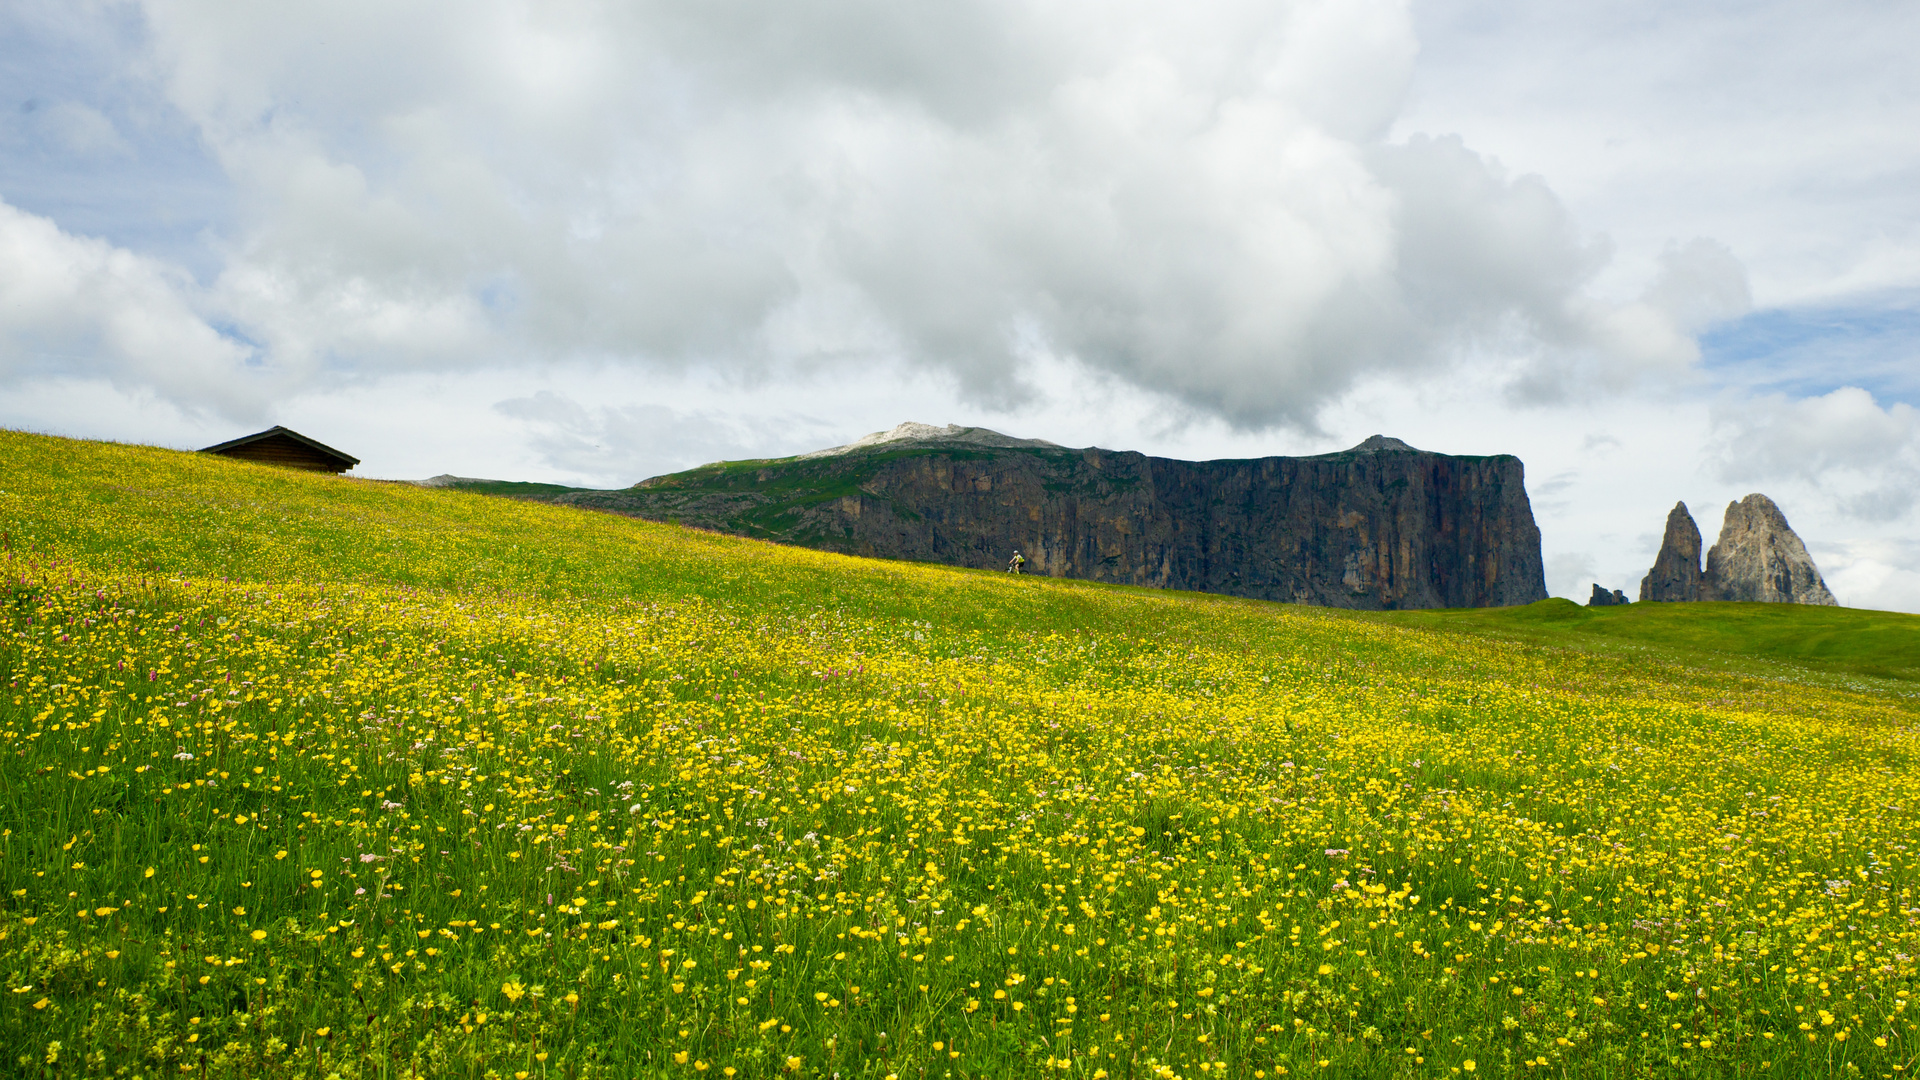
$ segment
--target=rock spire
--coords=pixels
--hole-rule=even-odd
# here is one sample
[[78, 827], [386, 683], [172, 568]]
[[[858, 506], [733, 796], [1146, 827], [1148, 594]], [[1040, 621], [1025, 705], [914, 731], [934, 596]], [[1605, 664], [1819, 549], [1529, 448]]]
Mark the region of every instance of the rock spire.
[[1665, 537], [1653, 568], [1641, 584], [1641, 600], [1669, 602], [1712, 600], [1836, 605], [1806, 549], [1774, 502], [1763, 494], [1755, 493], [1728, 505], [1719, 538], [1707, 554], [1704, 571], [1700, 565], [1701, 536], [1684, 503], [1678, 503], [1669, 514]]
[[1641, 584], [1640, 601], [1681, 602], [1702, 600], [1701, 534], [1684, 502], [1677, 502], [1668, 517], [1664, 539], [1654, 565]]
[[1837, 604], [1803, 545], [1773, 500], [1758, 492], [1728, 506], [1719, 538], [1707, 555], [1702, 594], [1703, 599], [1809, 604], [1833, 606]]

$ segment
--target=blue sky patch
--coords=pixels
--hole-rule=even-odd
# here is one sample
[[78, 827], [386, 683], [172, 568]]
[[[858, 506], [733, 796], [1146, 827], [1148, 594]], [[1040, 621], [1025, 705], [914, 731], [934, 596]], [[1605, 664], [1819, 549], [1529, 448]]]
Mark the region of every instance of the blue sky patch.
[[235, 197], [231, 182], [203, 144], [193, 124], [166, 100], [156, 82], [139, 74], [148, 32], [136, 9], [128, 6], [69, 16], [48, 5], [0, 5], [0, 199], [27, 212], [52, 219], [65, 233], [93, 237], [183, 266], [206, 283], [224, 264], [212, 239], [230, 228]]
[[1700, 338], [1704, 366], [1721, 384], [1757, 393], [1778, 392], [1798, 397], [1819, 396], [1846, 385], [1866, 389], [1884, 404], [1897, 400], [1920, 405], [1920, 296], [1893, 296], [1877, 304], [1824, 307], [1763, 309], [1710, 330]]

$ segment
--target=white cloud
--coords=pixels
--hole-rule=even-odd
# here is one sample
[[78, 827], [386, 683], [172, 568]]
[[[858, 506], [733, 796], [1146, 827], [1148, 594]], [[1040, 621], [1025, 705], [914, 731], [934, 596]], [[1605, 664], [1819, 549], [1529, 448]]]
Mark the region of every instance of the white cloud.
[[98, 110], [80, 102], [59, 101], [48, 105], [30, 105], [25, 114], [26, 126], [33, 136], [56, 150], [82, 158], [111, 159], [131, 156], [132, 148], [111, 120]]
[[1586, 552], [1560, 552], [1543, 561], [1548, 590], [1551, 595], [1567, 598], [1583, 604], [1590, 598], [1592, 586], [1600, 575], [1593, 556]]
[[1823, 545], [1814, 552], [1829, 588], [1842, 605], [1893, 611], [1920, 612], [1920, 542], [1888, 538]]
[[344, 376], [585, 360], [750, 373], [794, 365], [899, 362], [952, 379], [971, 401], [1006, 406], [1038, 393], [1024, 372], [1051, 356], [1245, 426], [1303, 425], [1366, 372], [1436, 370], [1482, 348], [1526, 357], [1521, 394], [1534, 399], [1670, 376], [1695, 358], [1677, 306], [1644, 302], [1613, 307], [1589, 294], [1608, 245], [1582, 234], [1544, 179], [1509, 174], [1453, 137], [1387, 140], [1418, 52], [1404, 0], [1217, 0], [1189, 6], [976, 0], [912, 14], [873, 0], [803, 11], [768, 0], [602, 6], [511, 2], [310, 5], [154, 0], [143, 7], [171, 102], [192, 119], [236, 185], [242, 218], [208, 302], [260, 347], [254, 362], [284, 388]]
[[1683, 246], [1670, 246], [1659, 256], [1660, 272], [1647, 289], [1642, 301], [1668, 315], [1676, 329], [1691, 333], [1748, 313], [1753, 305], [1746, 268], [1726, 245], [1706, 238], [1696, 238]]
[[66, 234], [51, 221], [0, 202], [0, 380], [11, 382], [56, 372], [64, 376], [102, 376], [130, 388], [151, 388], [190, 409], [215, 409], [238, 413], [257, 412], [261, 403], [257, 392], [240, 379], [250, 351], [212, 329], [194, 301], [196, 289], [188, 276], [168, 265], [95, 240]]
[[1454, 131], [1515, 169], [1543, 173], [1582, 221], [1604, 225], [1620, 254], [1600, 283], [1609, 296], [1637, 295], [1675, 239], [1704, 234], [1726, 241], [1752, 275], [1755, 299], [1761, 306], [1810, 304], [1920, 285], [1920, 216], [1914, 213], [1920, 154], [1920, 65], [1913, 64], [1910, 43], [1920, 39], [1920, 7], [1867, 0], [1837, 0], [1817, 5], [1778, 0], [1733, 4], [1679, 0], [1620, 0], [1605, 4], [1514, 4], [1496, 0], [1423, 0], [1413, 9], [1423, 51], [1395, 132]]
[[1818, 397], [1794, 399], [1779, 395], [1720, 402], [1713, 411], [1715, 464], [1721, 478], [1731, 482], [1798, 481], [1817, 490], [1849, 516], [1878, 522], [1903, 519], [1920, 495], [1920, 410], [1899, 401], [1883, 407], [1865, 389], [1844, 387]]

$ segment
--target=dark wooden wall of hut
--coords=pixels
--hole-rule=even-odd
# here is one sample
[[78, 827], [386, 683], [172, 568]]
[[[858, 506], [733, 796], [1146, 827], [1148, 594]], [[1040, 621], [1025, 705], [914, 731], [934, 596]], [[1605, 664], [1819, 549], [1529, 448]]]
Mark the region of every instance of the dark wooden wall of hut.
[[278, 466], [333, 473], [343, 472], [349, 467], [346, 462], [320, 452], [293, 439], [282, 436], [272, 436], [229, 449], [214, 451], [224, 456]]

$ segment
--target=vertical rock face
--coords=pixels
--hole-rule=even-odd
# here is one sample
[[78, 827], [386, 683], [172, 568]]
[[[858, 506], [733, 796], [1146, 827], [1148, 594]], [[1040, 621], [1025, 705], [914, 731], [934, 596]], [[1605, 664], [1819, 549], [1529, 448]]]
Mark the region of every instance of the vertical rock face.
[[1345, 452], [1311, 457], [1193, 462], [1091, 448], [1072, 449], [970, 429], [913, 425], [828, 452], [771, 461], [722, 463], [647, 481], [623, 491], [568, 494], [552, 500], [846, 553], [1000, 569], [1015, 548], [1026, 554], [1028, 573], [1200, 591], [1344, 608], [1387, 609], [1515, 605], [1546, 598], [1540, 542], [1517, 457], [1455, 457], [1417, 450], [1398, 440], [1376, 436]]
[[1662, 548], [1641, 587], [1641, 600], [1670, 602], [1716, 600], [1836, 605], [1804, 546], [1770, 498], [1756, 493], [1728, 506], [1719, 538], [1707, 555], [1704, 573], [1700, 565], [1701, 536], [1683, 501], [1670, 512]]
[[1678, 502], [1668, 516], [1665, 535], [1654, 565], [1643, 580], [1640, 590], [1640, 600], [1644, 602], [1683, 602], [1703, 599], [1701, 562], [1702, 540], [1700, 533], [1684, 502]]
[[1812, 604], [1833, 606], [1837, 604], [1803, 545], [1775, 503], [1765, 495], [1755, 493], [1728, 505], [1719, 539], [1708, 553], [1701, 598], [1722, 600]]
[[1587, 607], [1612, 606], [1623, 606], [1630, 602], [1621, 590], [1614, 590], [1610, 592], [1595, 582]]

